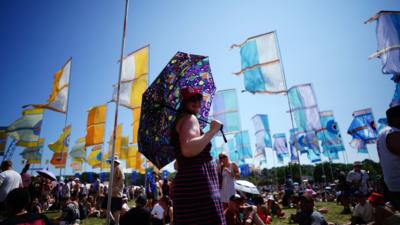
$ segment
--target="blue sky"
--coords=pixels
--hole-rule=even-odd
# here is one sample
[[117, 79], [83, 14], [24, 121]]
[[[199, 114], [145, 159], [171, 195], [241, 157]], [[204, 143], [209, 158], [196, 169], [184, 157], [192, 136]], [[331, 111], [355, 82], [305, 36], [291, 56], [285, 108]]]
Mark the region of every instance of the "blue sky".
[[[400, 10], [400, 5], [395, 1], [386, 0], [322, 1], [313, 0], [291, 1], [287, 0], [263, 1], [216, 0], [192, 1], [182, 0], [158, 1], [154, 0], [140, 1], [130, 0], [125, 53], [128, 53], [150, 43], [150, 82], [154, 79], [174, 54], [179, 51], [209, 56], [215, 81], [219, 90], [231, 88], [238, 89], [242, 126], [253, 135], [254, 131], [250, 118], [256, 113], [265, 113], [269, 115], [272, 133], [288, 132], [291, 127], [286, 98], [282, 96], [264, 95], [254, 95], [239, 92], [244, 88], [242, 78], [231, 75], [240, 69], [240, 59], [238, 50], [229, 50], [230, 44], [243, 42], [247, 37], [271, 31], [277, 30], [288, 86], [305, 83], [313, 83], [320, 110], [333, 110], [342, 132], [350, 161], [365, 159], [369, 155], [360, 155], [346, 143], [351, 140], [346, 131], [352, 119], [352, 111], [372, 107], [376, 120], [384, 115], [394, 91], [394, 85], [387, 75], [381, 74], [381, 66], [379, 60], [367, 60], [368, 55], [376, 51], [375, 24], [364, 25], [364, 21], [380, 10]], [[50, 93], [53, 75], [69, 57], [73, 57], [68, 123], [72, 124], [71, 143], [85, 135], [87, 108], [110, 101], [112, 93], [112, 84], [117, 82], [124, 6], [124, 0], [108, 1], [74, 1], [23, 1], [0, 1], [0, 82], [1, 110], [0, 125], [9, 125], [20, 116], [21, 106], [30, 103], [44, 103]], [[46, 145], [56, 140], [64, 124], [64, 115], [46, 110], [41, 136], [46, 139]], [[121, 109], [119, 120], [124, 123], [123, 133], [131, 136], [131, 113], [126, 109]], [[107, 140], [111, 130], [114, 107], [112, 103], [108, 109]], [[18, 148], [13, 158], [17, 170], [21, 169], [19, 153], [23, 150]], [[375, 145], [369, 145], [370, 154], [373, 160], [378, 160]], [[268, 167], [272, 166], [272, 153], [268, 151]], [[48, 159], [52, 156], [46, 146], [44, 158]], [[303, 157], [301, 162], [308, 163], [307, 158]], [[254, 146], [254, 136], [250, 138]]]

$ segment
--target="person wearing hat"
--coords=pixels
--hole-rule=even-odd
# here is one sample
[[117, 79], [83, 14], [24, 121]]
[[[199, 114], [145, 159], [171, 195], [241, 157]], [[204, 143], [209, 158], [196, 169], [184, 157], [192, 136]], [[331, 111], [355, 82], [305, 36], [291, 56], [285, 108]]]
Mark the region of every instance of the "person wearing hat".
[[349, 184], [350, 186], [350, 194], [352, 195], [357, 191], [365, 195], [368, 195], [369, 190], [368, 189], [368, 181], [369, 177], [366, 171], [362, 169], [362, 163], [359, 161], [355, 161], [353, 165], [353, 170], [349, 171], [347, 175], [346, 180]]
[[223, 208], [220, 199], [219, 187], [215, 161], [211, 158], [211, 140], [220, 130], [222, 126], [221, 122], [215, 120], [211, 121], [209, 131], [204, 133], [201, 129], [197, 116], [200, 112], [203, 96], [198, 89], [191, 87], [182, 88], [180, 93], [181, 99], [180, 106], [170, 130], [171, 138], [171, 145], [173, 146], [178, 169], [174, 182], [172, 197], [173, 196], [174, 219], [176, 225], [196, 224], [199, 225], [225, 225], [225, 218], [223, 212]]
[[143, 195], [139, 195], [135, 201], [136, 205], [134, 208], [132, 208], [126, 213], [122, 216], [121, 217], [120, 221], [120, 225], [129, 225], [133, 224], [138, 225], [150, 225], [151, 217], [150, 210], [145, 207], [147, 200], [145, 196]]
[[380, 133], [378, 137], [377, 143], [377, 147], [379, 159], [383, 174], [384, 180], [388, 190], [385, 194], [390, 199], [392, 204], [400, 211], [400, 105], [389, 108], [386, 112], [388, 122], [388, 126], [383, 129]]
[[235, 194], [230, 197], [229, 201], [228, 206], [224, 213], [226, 219], [227, 225], [244, 225], [242, 224], [249, 225], [253, 224], [258, 225], [265, 225], [265, 224], [260, 218], [257, 213], [257, 207], [255, 206], [250, 205], [246, 204], [243, 197], [238, 194]]
[[220, 176], [219, 175], [220, 181], [220, 191], [221, 201], [223, 204], [225, 210], [227, 208], [230, 196], [231, 196], [236, 193], [235, 186], [235, 180], [239, 179], [240, 175], [239, 170], [236, 164], [230, 161], [228, 156], [225, 152], [221, 152], [219, 155], [219, 160], [220, 166], [219, 170]]
[[[119, 223], [120, 213], [122, 209], [123, 202], [122, 201], [124, 184], [124, 180], [125, 178], [123, 173], [120, 167], [118, 166], [122, 163], [121, 162], [117, 157], [114, 157], [113, 183], [111, 185], [112, 188], [111, 193], [111, 210], [114, 220], [117, 224]], [[113, 161], [109, 160], [107, 161], [110, 163]]]

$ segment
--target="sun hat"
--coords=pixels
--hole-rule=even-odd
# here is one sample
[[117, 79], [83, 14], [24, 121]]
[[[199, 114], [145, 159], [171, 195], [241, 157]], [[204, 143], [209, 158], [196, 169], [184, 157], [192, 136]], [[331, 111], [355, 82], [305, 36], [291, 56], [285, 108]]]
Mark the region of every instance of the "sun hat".
[[188, 100], [192, 98], [193, 97], [198, 96], [202, 97], [203, 96], [200, 91], [199, 89], [191, 87], [186, 87], [182, 88], [180, 93], [181, 93], [182, 100]]

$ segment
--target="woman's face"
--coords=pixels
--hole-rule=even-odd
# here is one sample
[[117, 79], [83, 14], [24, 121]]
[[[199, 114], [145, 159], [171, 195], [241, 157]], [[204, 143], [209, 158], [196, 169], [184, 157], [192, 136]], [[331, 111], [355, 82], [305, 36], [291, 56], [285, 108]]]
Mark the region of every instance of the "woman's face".
[[201, 97], [200, 99], [195, 97], [192, 97], [194, 98], [188, 100], [186, 103], [186, 109], [192, 114], [196, 115], [200, 112], [201, 104]]
[[224, 165], [226, 165], [228, 162], [228, 157], [225, 155], [221, 155], [219, 158], [220, 162]]

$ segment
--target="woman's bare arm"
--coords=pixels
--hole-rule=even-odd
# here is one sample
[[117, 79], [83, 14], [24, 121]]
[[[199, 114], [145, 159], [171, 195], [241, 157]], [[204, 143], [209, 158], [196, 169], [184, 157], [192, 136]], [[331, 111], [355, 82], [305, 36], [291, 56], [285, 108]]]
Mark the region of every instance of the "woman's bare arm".
[[179, 125], [178, 130], [181, 148], [183, 156], [188, 157], [194, 157], [201, 153], [214, 136], [219, 130], [221, 126], [220, 122], [216, 121], [212, 121], [209, 131], [202, 135], [200, 133], [200, 127], [199, 123], [197, 119], [194, 115], [189, 115], [182, 118]]

